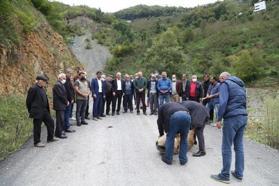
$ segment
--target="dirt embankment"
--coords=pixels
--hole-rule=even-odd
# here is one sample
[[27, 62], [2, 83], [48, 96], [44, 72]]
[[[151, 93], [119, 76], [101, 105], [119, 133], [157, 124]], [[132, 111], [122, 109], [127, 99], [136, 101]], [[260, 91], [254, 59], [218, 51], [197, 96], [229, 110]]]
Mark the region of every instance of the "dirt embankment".
[[45, 22], [40, 25], [36, 30], [28, 34], [23, 38], [20, 45], [9, 48], [5, 48], [4, 46], [0, 46], [0, 95], [17, 94], [25, 94], [30, 85], [32, 85], [37, 74], [45, 73], [49, 76], [51, 85], [56, 80], [56, 76], [60, 70], [65, 70], [63, 69], [70, 66], [75, 67], [78, 63], [78, 62], [65, 43], [61, 35], [53, 31], [51, 27]]

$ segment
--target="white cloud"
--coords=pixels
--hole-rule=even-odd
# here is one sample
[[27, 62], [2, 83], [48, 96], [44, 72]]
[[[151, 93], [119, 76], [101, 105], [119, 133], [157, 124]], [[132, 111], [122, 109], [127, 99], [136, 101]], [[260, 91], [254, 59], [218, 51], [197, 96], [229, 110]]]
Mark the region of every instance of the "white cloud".
[[102, 11], [107, 12], [115, 12], [119, 10], [123, 9], [140, 4], [152, 5], [171, 6], [193, 7], [195, 6], [207, 4], [216, 2], [218, 0], [124, 0], [120, 1], [104, 0], [97, 1], [93, 0], [54, 0], [57, 1], [62, 2], [66, 4], [73, 5], [86, 5], [95, 8], [100, 8]]

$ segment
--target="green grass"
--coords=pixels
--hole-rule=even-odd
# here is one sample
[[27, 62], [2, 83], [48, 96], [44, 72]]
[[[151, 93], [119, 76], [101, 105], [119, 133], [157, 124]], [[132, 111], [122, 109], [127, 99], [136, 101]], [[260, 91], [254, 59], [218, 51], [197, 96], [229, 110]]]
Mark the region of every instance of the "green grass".
[[9, 96], [5, 97], [0, 97], [0, 160], [4, 158], [8, 155], [21, 147], [32, 134], [32, 124], [31, 119], [28, 118], [28, 114], [25, 105], [25, 98], [21, 96]]
[[[259, 142], [270, 146], [274, 148], [279, 149], [279, 98], [278, 94], [279, 92], [275, 92], [274, 95], [263, 96], [265, 97], [263, 107], [263, 115], [255, 118], [250, 118], [249, 123], [246, 130], [246, 136], [249, 138]], [[255, 112], [252, 109], [251, 112]]]

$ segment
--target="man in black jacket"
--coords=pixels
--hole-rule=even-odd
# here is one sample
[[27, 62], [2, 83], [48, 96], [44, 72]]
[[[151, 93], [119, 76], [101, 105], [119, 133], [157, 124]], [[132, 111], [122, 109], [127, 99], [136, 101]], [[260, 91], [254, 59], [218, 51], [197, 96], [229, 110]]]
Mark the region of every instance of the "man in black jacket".
[[72, 71], [71, 69], [67, 69], [66, 74], [66, 83], [64, 84], [65, 90], [66, 88], [67, 100], [69, 101], [69, 105], [66, 108], [64, 116], [64, 131], [67, 132], [75, 132], [75, 130], [71, 130], [70, 127], [71, 126], [69, 121], [72, 109], [72, 108], [74, 101], [75, 94], [72, 79]]
[[[116, 73], [116, 78], [113, 80], [112, 85], [112, 92], [113, 96], [112, 105], [112, 115], [115, 115], [115, 110], [118, 116], [120, 113], [120, 109], [123, 93], [124, 88], [125, 84], [124, 80], [121, 79], [121, 73], [119, 72]], [[117, 103], [117, 110], [116, 107], [116, 101]]]
[[67, 138], [63, 130], [64, 124], [64, 116], [66, 108], [69, 104], [69, 102], [67, 98], [67, 93], [65, 88], [64, 85], [66, 82], [66, 76], [64, 73], [60, 73], [58, 76], [58, 80], [54, 86], [53, 89], [53, 108], [56, 112], [56, 125], [55, 136], [59, 138]]
[[193, 154], [194, 157], [198, 157], [203, 156], [206, 154], [205, 149], [204, 137], [203, 133], [205, 126], [209, 119], [209, 114], [207, 109], [200, 103], [195, 102], [197, 101], [184, 101], [180, 104], [182, 105], [188, 110], [191, 116], [192, 125], [191, 125], [194, 130], [195, 128], [195, 133], [198, 139], [199, 145], [199, 150], [198, 152]]
[[28, 90], [28, 94], [26, 100], [26, 105], [29, 113], [29, 117], [34, 119], [33, 120], [33, 126], [34, 146], [37, 147], [43, 147], [46, 145], [42, 143], [41, 143], [40, 139], [41, 133], [41, 126], [42, 122], [44, 122], [47, 128], [47, 141], [50, 142], [56, 141], [56, 139], [54, 139], [54, 122], [50, 115], [50, 112], [48, 98], [45, 89], [48, 79], [46, 76], [42, 75], [38, 75], [36, 78], [37, 83]]
[[179, 156], [180, 164], [184, 166], [187, 162], [187, 141], [186, 141], [190, 127], [191, 123], [191, 118], [187, 109], [182, 105], [179, 103], [173, 102], [171, 103], [167, 103], [160, 106], [158, 114], [158, 118], [157, 123], [160, 137], [161, 136], [163, 136], [165, 131], [167, 134], [167, 136], [165, 145], [166, 151], [165, 155], [162, 156], [162, 161], [163, 161], [168, 164], [172, 164], [174, 144], [174, 139], [178, 132], [179, 133], [181, 138], [180, 143]]

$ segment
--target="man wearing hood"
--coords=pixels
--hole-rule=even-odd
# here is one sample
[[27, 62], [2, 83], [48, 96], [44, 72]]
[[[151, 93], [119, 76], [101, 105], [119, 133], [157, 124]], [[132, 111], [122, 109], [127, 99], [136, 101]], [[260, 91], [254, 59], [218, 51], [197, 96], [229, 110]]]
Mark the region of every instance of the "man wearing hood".
[[230, 170], [232, 155], [231, 148], [232, 144], [234, 145], [235, 157], [235, 170], [231, 172], [231, 173], [236, 179], [241, 180], [243, 179], [244, 163], [243, 138], [244, 132], [247, 122], [246, 97], [246, 92], [244, 82], [240, 79], [238, 77], [232, 76], [227, 72], [221, 73], [219, 78], [221, 83], [219, 90], [219, 108], [216, 126], [221, 129], [221, 121], [223, 117], [223, 129], [222, 148], [223, 168], [220, 174], [211, 176], [214, 180], [226, 183], [230, 182]]

